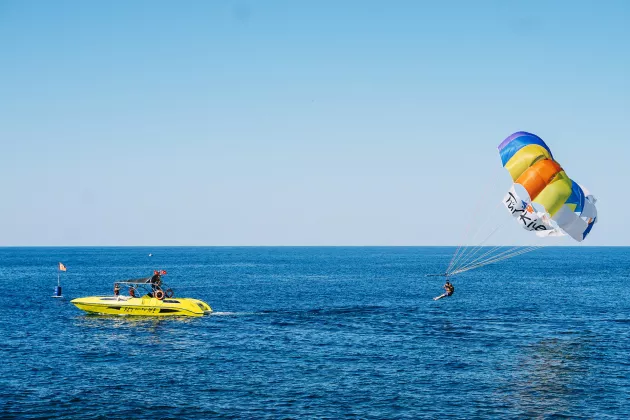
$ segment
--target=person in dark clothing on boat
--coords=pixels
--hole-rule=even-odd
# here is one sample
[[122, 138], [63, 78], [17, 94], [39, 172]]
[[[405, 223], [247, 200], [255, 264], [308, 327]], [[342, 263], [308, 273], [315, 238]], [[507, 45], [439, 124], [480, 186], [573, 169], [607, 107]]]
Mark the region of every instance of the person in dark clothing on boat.
[[161, 290], [161, 283], [162, 285], [160, 273], [156, 271], [153, 276], [152, 276], [150, 281], [152, 289], [152, 296], [155, 297], [158, 290]]
[[156, 272], [151, 278], [150, 283], [152, 284], [156, 284], [159, 286], [161, 283], [161, 278], [160, 274]]

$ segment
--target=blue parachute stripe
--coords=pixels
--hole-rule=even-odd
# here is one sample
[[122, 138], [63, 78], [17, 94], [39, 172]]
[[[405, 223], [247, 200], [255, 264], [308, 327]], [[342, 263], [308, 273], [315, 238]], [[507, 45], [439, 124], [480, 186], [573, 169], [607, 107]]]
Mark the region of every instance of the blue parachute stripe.
[[587, 229], [584, 231], [583, 235], [583, 239], [585, 239], [590, 232], [595, 223], [597, 219], [598, 218], [594, 218], [588, 225]]
[[575, 212], [581, 214], [584, 207], [585, 197], [584, 193], [582, 189], [576, 181], [572, 180], [572, 190], [571, 194], [565, 203], [568, 204], [576, 204]]
[[553, 159], [553, 155], [552, 155], [550, 150], [543, 140], [539, 137], [533, 134], [525, 132], [519, 132], [512, 135], [513, 136], [517, 136], [510, 141], [500, 150], [500, 154], [503, 166], [522, 148], [528, 145], [532, 144], [536, 144], [541, 146], [545, 148], [549, 153], [551, 158]]

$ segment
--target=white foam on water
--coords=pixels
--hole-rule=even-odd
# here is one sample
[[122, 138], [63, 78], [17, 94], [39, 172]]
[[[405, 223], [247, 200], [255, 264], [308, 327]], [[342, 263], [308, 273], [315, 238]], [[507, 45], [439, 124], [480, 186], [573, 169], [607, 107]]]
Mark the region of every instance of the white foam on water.
[[257, 313], [251, 312], [214, 312], [214, 311], [207, 315], [214, 316], [233, 316], [250, 315], [254, 315]]

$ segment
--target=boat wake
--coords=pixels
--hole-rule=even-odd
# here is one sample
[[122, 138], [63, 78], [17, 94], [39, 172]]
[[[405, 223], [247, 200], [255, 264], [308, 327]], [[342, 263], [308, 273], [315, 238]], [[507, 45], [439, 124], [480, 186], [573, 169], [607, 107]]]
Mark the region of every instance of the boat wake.
[[207, 315], [212, 316], [242, 316], [251, 315], [255, 315], [258, 313], [252, 312], [212, 312]]

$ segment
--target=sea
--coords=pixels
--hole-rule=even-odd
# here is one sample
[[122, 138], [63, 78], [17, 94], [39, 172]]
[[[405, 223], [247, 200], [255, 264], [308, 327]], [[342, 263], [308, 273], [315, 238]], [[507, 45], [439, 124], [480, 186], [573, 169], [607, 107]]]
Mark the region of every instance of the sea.
[[[630, 419], [630, 247], [583, 247], [545, 248], [453, 277], [454, 295], [434, 302], [432, 298], [441, 294], [444, 278], [426, 275], [444, 272], [456, 249], [451, 247], [159, 247], [0, 248], [0, 418], [171, 419], [344, 419], [434, 419], [453, 418]], [[112, 294], [114, 281], [149, 276], [155, 270], [167, 270], [163, 279], [179, 297], [194, 297], [208, 302], [215, 312], [200, 318], [157, 318], [90, 315], [71, 305], [71, 298]], [[60, 275], [63, 299], [51, 298]], [[59, 261], [68, 269], [59, 273]]]

